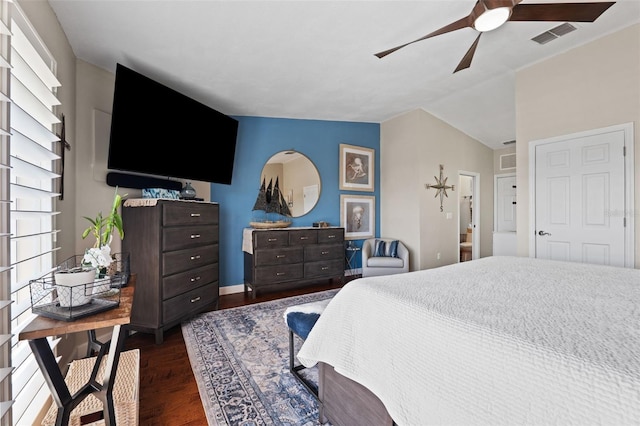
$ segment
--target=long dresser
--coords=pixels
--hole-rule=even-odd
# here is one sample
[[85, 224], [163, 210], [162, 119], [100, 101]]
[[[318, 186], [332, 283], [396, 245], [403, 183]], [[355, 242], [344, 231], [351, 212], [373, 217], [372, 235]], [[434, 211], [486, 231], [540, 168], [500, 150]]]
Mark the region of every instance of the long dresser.
[[344, 228], [336, 227], [324, 228], [247, 229], [245, 229], [243, 237], [244, 265], [244, 287], [245, 293], [250, 289], [254, 297], [260, 292], [295, 288], [319, 281], [337, 279], [344, 281], [345, 254], [344, 247]]
[[164, 331], [205, 310], [217, 309], [219, 290], [219, 205], [215, 203], [173, 200], [131, 199], [124, 202], [122, 213], [125, 236], [122, 242], [124, 252], [130, 253], [132, 273], [137, 273], [137, 282], [132, 311], [130, 327], [135, 330], [155, 334], [155, 343], [162, 344]]

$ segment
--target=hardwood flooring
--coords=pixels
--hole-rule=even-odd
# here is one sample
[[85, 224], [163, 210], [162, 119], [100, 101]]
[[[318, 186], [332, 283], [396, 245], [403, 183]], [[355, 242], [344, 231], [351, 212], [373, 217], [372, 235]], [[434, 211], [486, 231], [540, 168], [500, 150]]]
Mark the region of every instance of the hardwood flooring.
[[[127, 338], [126, 349], [140, 348], [140, 400], [139, 413], [140, 425], [165, 425], [169, 426], [188, 425], [193, 426], [206, 425], [207, 422], [195, 379], [190, 364], [180, 326], [178, 325], [165, 332], [163, 344], [156, 345], [153, 334], [136, 333]], [[255, 298], [245, 297], [243, 292], [220, 297], [219, 309], [225, 309], [254, 303], [341, 287], [339, 282], [307, 286], [301, 289], [261, 294]]]

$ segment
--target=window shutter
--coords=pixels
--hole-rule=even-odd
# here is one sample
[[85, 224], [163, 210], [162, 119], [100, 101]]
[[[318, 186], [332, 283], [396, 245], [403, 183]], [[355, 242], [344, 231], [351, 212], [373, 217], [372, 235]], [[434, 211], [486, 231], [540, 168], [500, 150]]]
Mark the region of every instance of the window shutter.
[[[0, 300], [10, 300], [10, 314], [2, 312], [0, 333], [10, 335], [7, 345], [10, 357], [3, 352], [2, 360], [9, 360], [8, 364], [0, 366], [9, 368], [5, 380], [10, 385], [1, 387], [8, 392], [2, 395], [2, 400], [13, 401], [7, 420], [3, 417], [2, 424], [33, 424], [50, 395], [27, 342], [18, 342], [18, 334], [32, 319], [29, 281], [50, 272], [54, 268], [55, 236], [58, 231], [54, 229], [55, 203], [55, 179], [59, 177], [56, 171], [58, 156], [56, 152], [59, 139], [54, 132], [54, 126], [60, 121], [55, 112], [58, 101], [55, 95], [60, 84], [55, 76], [56, 66], [54, 59], [17, 4], [6, 0], [0, 0], [3, 22], [7, 33], [2, 34], [2, 57], [9, 68], [3, 68], [0, 84], [2, 157], [0, 161], [3, 165], [0, 184], [3, 209], [0, 213], [0, 229], [2, 253], [0, 262]], [[50, 345], [55, 346], [59, 339], [50, 339]]]

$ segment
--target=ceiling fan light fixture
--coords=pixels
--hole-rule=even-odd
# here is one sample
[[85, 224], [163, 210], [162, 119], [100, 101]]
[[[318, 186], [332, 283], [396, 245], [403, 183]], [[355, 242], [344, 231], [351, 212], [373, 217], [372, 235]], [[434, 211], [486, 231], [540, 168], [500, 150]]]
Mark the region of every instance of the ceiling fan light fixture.
[[499, 27], [509, 20], [512, 8], [508, 7], [498, 7], [493, 9], [487, 9], [474, 20], [473, 27], [480, 32], [485, 32], [493, 30]]

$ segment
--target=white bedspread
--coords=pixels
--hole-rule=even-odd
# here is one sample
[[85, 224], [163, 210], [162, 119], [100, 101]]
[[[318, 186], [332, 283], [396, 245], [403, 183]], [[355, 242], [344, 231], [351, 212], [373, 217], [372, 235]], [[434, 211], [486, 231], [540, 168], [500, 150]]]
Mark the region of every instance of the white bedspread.
[[402, 426], [449, 425], [640, 425], [640, 270], [512, 257], [490, 257], [440, 268], [397, 275], [359, 279], [346, 284], [327, 306], [298, 353], [299, 360], [308, 367], [322, 361], [334, 366], [339, 373], [364, 385], [379, 397], [396, 423]]

